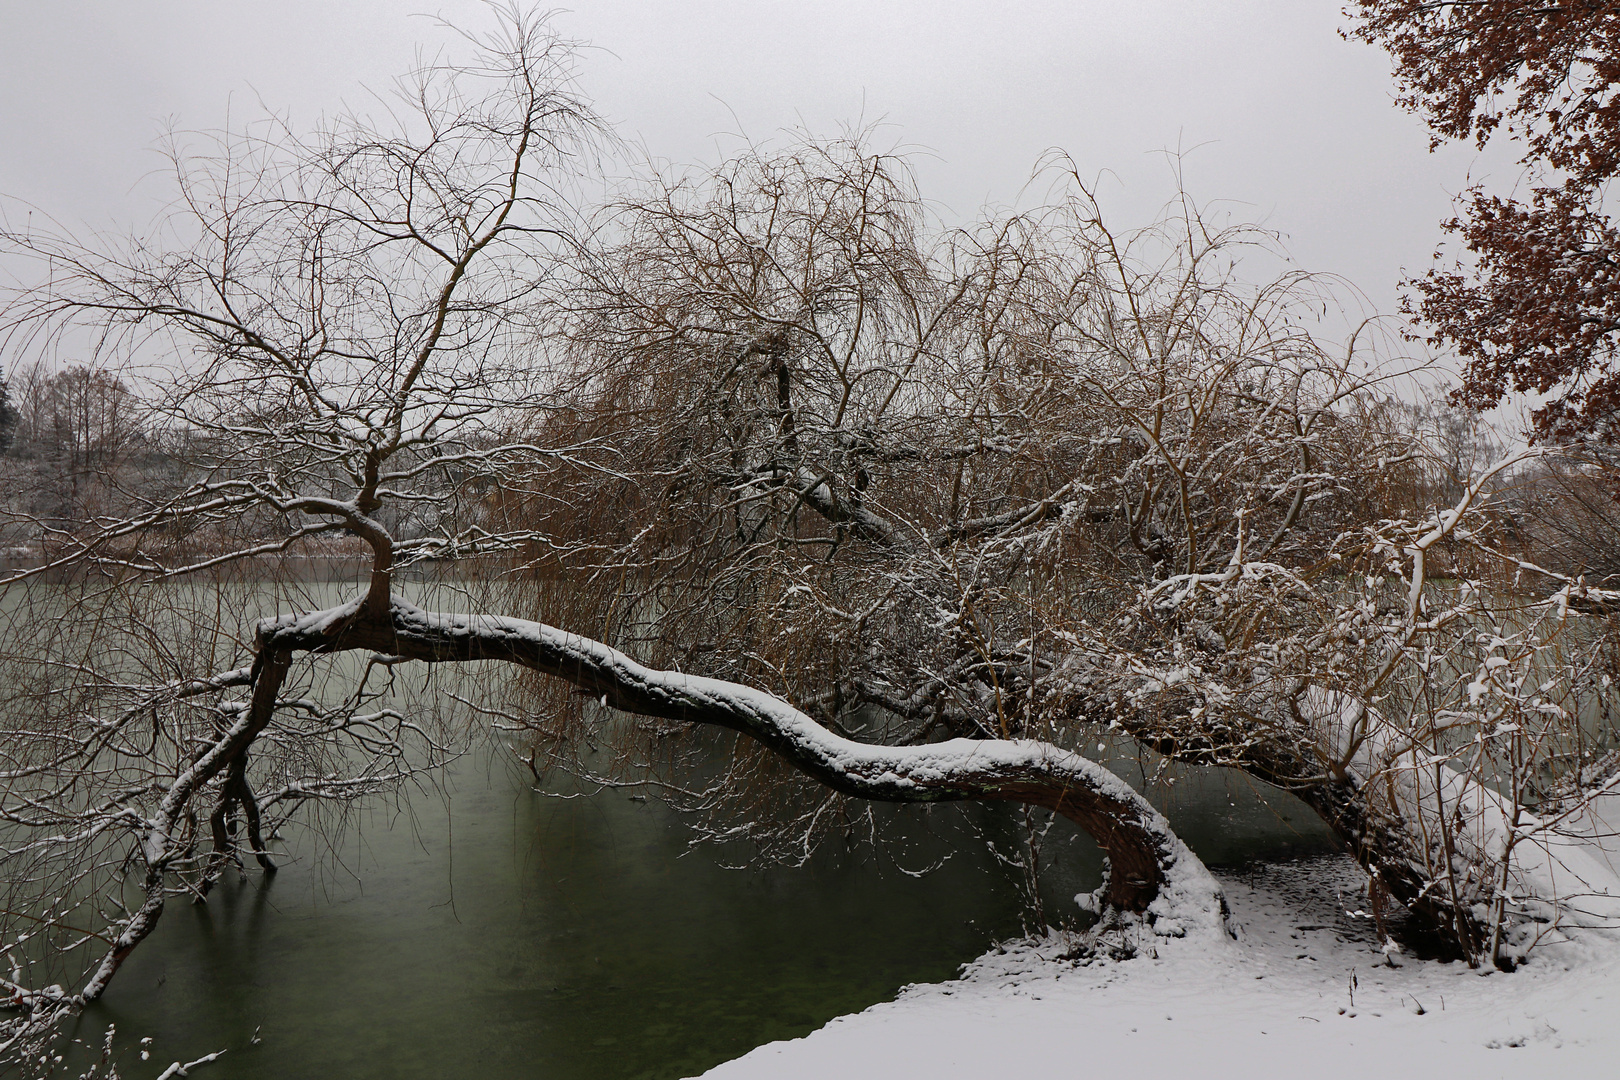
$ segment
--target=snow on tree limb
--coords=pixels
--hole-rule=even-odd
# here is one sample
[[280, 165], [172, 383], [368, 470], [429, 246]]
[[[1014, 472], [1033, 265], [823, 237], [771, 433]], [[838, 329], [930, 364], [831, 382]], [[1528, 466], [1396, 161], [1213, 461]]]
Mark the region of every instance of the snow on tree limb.
[[429, 662], [496, 660], [514, 663], [561, 678], [588, 695], [627, 712], [681, 722], [720, 726], [752, 736], [828, 787], [853, 796], [887, 802], [1012, 801], [1045, 807], [1069, 818], [1094, 837], [1109, 855], [1111, 868], [1105, 899], [1122, 912], [1144, 912], [1170, 932], [1214, 932], [1223, 926], [1220, 888], [1152, 806], [1111, 772], [1078, 754], [1035, 740], [954, 740], [917, 746], [887, 746], [862, 743], [838, 736], [779, 698], [734, 682], [649, 668], [608, 645], [541, 623], [499, 616], [429, 612], [395, 598], [387, 620], [365, 617], [361, 602], [262, 622], [256, 634], [262, 651], [366, 649]]

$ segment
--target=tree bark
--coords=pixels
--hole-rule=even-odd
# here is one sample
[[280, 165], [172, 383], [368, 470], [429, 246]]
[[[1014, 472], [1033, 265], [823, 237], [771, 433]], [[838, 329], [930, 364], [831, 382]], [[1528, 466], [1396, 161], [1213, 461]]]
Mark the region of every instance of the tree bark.
[[386, 621], [357, 611], [356, 605], [260, 623], [259, 648], [267, 654], [365, 649], [427, 662], [505, 661], [556, 677], [622, 711], [680, 722], [724, 727], [754, 738], [821, 783], [844, 794], [886, 802], [1010, 801], [1043, 807], [1068, 818], [1093, 837], [1108, 855], [1110, 871], [1102, 899], [1116, 911], [1155, 918], [1175, 908], [1177, 921], [1184, 921], [1189, 904], [1218, 924], [1225, 916], [1219, 886], [1148, 802], [1106, 769], [1067, 750], [1029, 740], [966, 740], [905, 747], [865, 744], [838, 737], [786, 702], [744, 685], [649, 668], [604, 644], [539, 623], [510, 618], [426, 612], [395, 599]]

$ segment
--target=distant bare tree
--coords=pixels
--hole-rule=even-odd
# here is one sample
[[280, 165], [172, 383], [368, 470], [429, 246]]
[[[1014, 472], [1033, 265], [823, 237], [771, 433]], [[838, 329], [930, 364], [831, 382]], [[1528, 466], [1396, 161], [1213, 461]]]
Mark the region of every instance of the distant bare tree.
[[124, 517], [132, 508], [131, 490], [151, 483], [162, 472], [161, 453], [144, 428], [147, 406], [117, 375], [77, 364], [52, 372], [37, 362], [20, 367], [13, 378], [17, 392], [11, 463], [5, 470], [4, 529], [15, 543], [50, 544], [60, 531], [63, 536], [93, 519]]

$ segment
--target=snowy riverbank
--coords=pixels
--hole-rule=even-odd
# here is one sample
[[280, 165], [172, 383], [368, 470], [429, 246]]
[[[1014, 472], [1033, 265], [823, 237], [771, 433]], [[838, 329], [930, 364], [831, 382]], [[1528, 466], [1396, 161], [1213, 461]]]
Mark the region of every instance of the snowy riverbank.
[[1474, 1078], [1555, 1075], [1565, 1078], [1614, 1076], [1620, 1054], [1620, 941], [1605, 931], [1583, 931], [1580, 940], [1541, 946], [1518, 972], [1481, 974], [1463, 965], [1384, 955], [1364, 913], [1360, 871], [1347, 859], [1332, 858], [1222, 876], [1240, 938], [1230, 944], [1160, 941], [1153, 956], [1117, 963], [1067, 961], [1059, 938], [983, 956], [953, 982], [907, 988], [897, 1000], [839, 1019], [804, 1039], [769, 1044], [703, 1075], [718, 1080], [992, 1076], [1252, 1077], [1283, 1066], [1315, 1078], [1465, 1075]]

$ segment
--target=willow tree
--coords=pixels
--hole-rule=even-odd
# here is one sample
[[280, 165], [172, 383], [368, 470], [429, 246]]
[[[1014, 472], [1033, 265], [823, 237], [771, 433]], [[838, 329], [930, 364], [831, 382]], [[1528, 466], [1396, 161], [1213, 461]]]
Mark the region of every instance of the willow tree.
[[[3, 311], [7, 350], [22, 357], [93, 343], [95, 364], [144, 389], [142, 429], [166, 469], [138, 473], [104, 512], [47, 521], [13, 501], [5, 511], [21, 565], [4, 582], [12, 634], [0, 769], [6, 879], [30, 903], [8, 905], [7, 928], [19, 965], [32, 957], [51, 986], [19, 966], [4, 987], [22, 1013], [12, 1040], [101, 993], [177, 894], [201, 900], [224, 871], [250, 857], [273, 873], [269, 827], [305, 806], [373, 794], [440, 764], [454, 751], [447, 733], [383, 699], [399, 667], [497, 661], [542, 673], [625, 713], [740, 731], [832, 789], [889, 801], [1008, 800], [1051, 808], [1097, 836], [1117, 867], [1103, 898], [1120, 919], [1156, 921], [1164, 932], [1219, 932], [1220, 889], [1146, 801], [1098, 765], [1062, 748], [1031, 740], [955, 740], [901, 748], [839, 737], [785, 701], [747, 685], [658, 670], [590, 637], [499, 613], [422, 611], [401, 596], [401, 573], [417, 563], [477, 563], [578, 546], [514, 514], [528, 497], [568, 506], [574, 473], [614, 468], [599, 438], [548, 436], [590, 380], [547, 335], [560, 299], [577, 287], [577, 185], [605, 135], [573, 86], [572, 51], [537, 19], [511, 8], [464, 64], [433, 63], [403, 80], [387, 127], [347, 115], [304, 137], [272, 125], [219, 137], [212, 155], [174, 154], [179, 213], [164, 229], [184, 242], [81, 243], [66, 229], [6, 229], [7, 256], [38, 266], [38, 284], [12, 293]], [[353, 552], [365, 561], [363, 586], [346, 602], [235, 622], [222, 582], [286, 573], [287, 555]], [[357, 655], [352, 693], [321, 695], [309, 684], [342, 654]]]
[[[604, 584], [588, 617], [664, 664], [772, 689], [836, 732], [905, 746], [1027, 738], [1076, 751], [1122, 736], [1177, 762], [1240, 769], [1307, 802], [1367, 869], [1374, 894], [1410, 906], [1474, 963], [1534, 940], [1546, 911], [1507, 899], [1558, 892], [1515, 858], [1557, 830], [1528, 814], [1581, 803], [1568, 766], [1597, 745], [1575, 716], [1602, 698], [1608, 638], [1566, 599], [1584, 585], [1535, 570], [1492, 499], [1511, 459], [1458, 468], [1455, 449], [1410, 423], [1411, 410], [1388, 397], [1392, 366], [1354, 325], [1338, 346], [1315, 336], [1333, 299], [1318, 280], [1297, 272], [1258, 287], [1242, 280], [1237, 262], [1270, 242], [1255, 228], [1214, 224], [1183, 196], [1155, 226], [1116, 231], [1065, 161], [1053, 161], [1049, 205], [950, 230], [931, 223], [904, 161], [849, 140], [800, 139], [775, 148], [747, 147], [718, 168], [670, 172], [603, 212], [565, 330], [583, 382], [573, 411], [548, 418], [549, 430], [613, 447], [594, 472], [573, 467], [575, 498], [561, 514], [533, 503], [534, 519], [580, 546], [542, 564]], [[630, 775], [652, 768], [721, 837], [743, 836], [796, 859], [857, 813], [836, 793], [792, 781], [768, 755], [737, 753], [722, 781], [694, 787], [676, 741], [655, 725], [622, 744]], [[562, 755], [610, 734], [578, 717], [581, 726], [543, 724], [536, 743]]]
[[[251, 858], [271, 873], [270, 827], [294, 814], [380, 792], [444, 763], [456, 732], [402, 702], [394, 674], [416, 664], [500, 689], [502, 665], [605, 707], [588, 715], [551, 700], [532, 722], [549, 743], [625, 735], [631, 752], [727, 730], [721, 788], [744, 787], [765, 754], [838, 795], [899, 802], [996, 801], [1052, 810], [1097, 838], [1111, 869], [1095, 898], [1104, 931], [1222, 935], [1221, 889], [1147, 801], [1079, 751], [1100, 725], [1183, 760], [1237, 766], [1302, 793], [1398, 897], [1431, 911], [1480, 956], [1478, 903], [1524, 893], [1505, 850], [1486, 841], [1448, 862], [1493, 804], [1478, 771], [1424, 779], [1454, 753], [1461, 693], [1488, 748], [1506, 744], [1500, 702], [1557, 736], [1543, 699], [1505, 678], [1523, 658], [1495, 656], [1475, 693], [1433, 658], [1467, 656], [1481, 591], [1425, 599], [1424, 576], [1448, 542], [1490, 544], [1477, 481], [1457, 506], [1406, 511], [1397, 480], [1422, 449], [1385, 428], [1355, 347], [1334, 355], [1297, 328], [1305, 278], [1249, 290], [1233, 274], [1239, 236], [1212, 233], [1191, 211], [1137, 237], [1111, 233], [1084, 195], [958, 233], [930, 228], [902, 163], [841, 144], [739, 158], [715, 176], [660, 183], [597, 216], [581, 214], [580, 182], [606, 135], [574, 87], [569, 46], [514, 9], [463, 64], [433, 63], [405, 79], [387, 125], [343, 116], [307, 137], [270, 126], [220, 138], [212, 156], [175, 154], [178, 214], [157, 241], [79, 243], [66, 229], [7, 229], [7, 254], [40, 270], [3, 308], [8, 363], [83, 345], [141, 394], [143, 448], [161, 467], [131, 471], [96, 513], [46, 521], [9, 502], [5, 729], [0, 751], [6, 882], [27, 904], [7, 904], [16, 1038], [101, 993], [176, 895], [202, 900], [224, 871]], [[362, 582], [345, 602], [243, 614], [230, 580], [275, 580], [295, 554], [358, 556]], [[406, 599], [403, 574], [428, 562], [464, 598], [461, 611], [425, 610]], [[474, 569], [509, 570], [499, 606], [474, 602]], [[464, 698], [435, 673], [426, 697]]]

